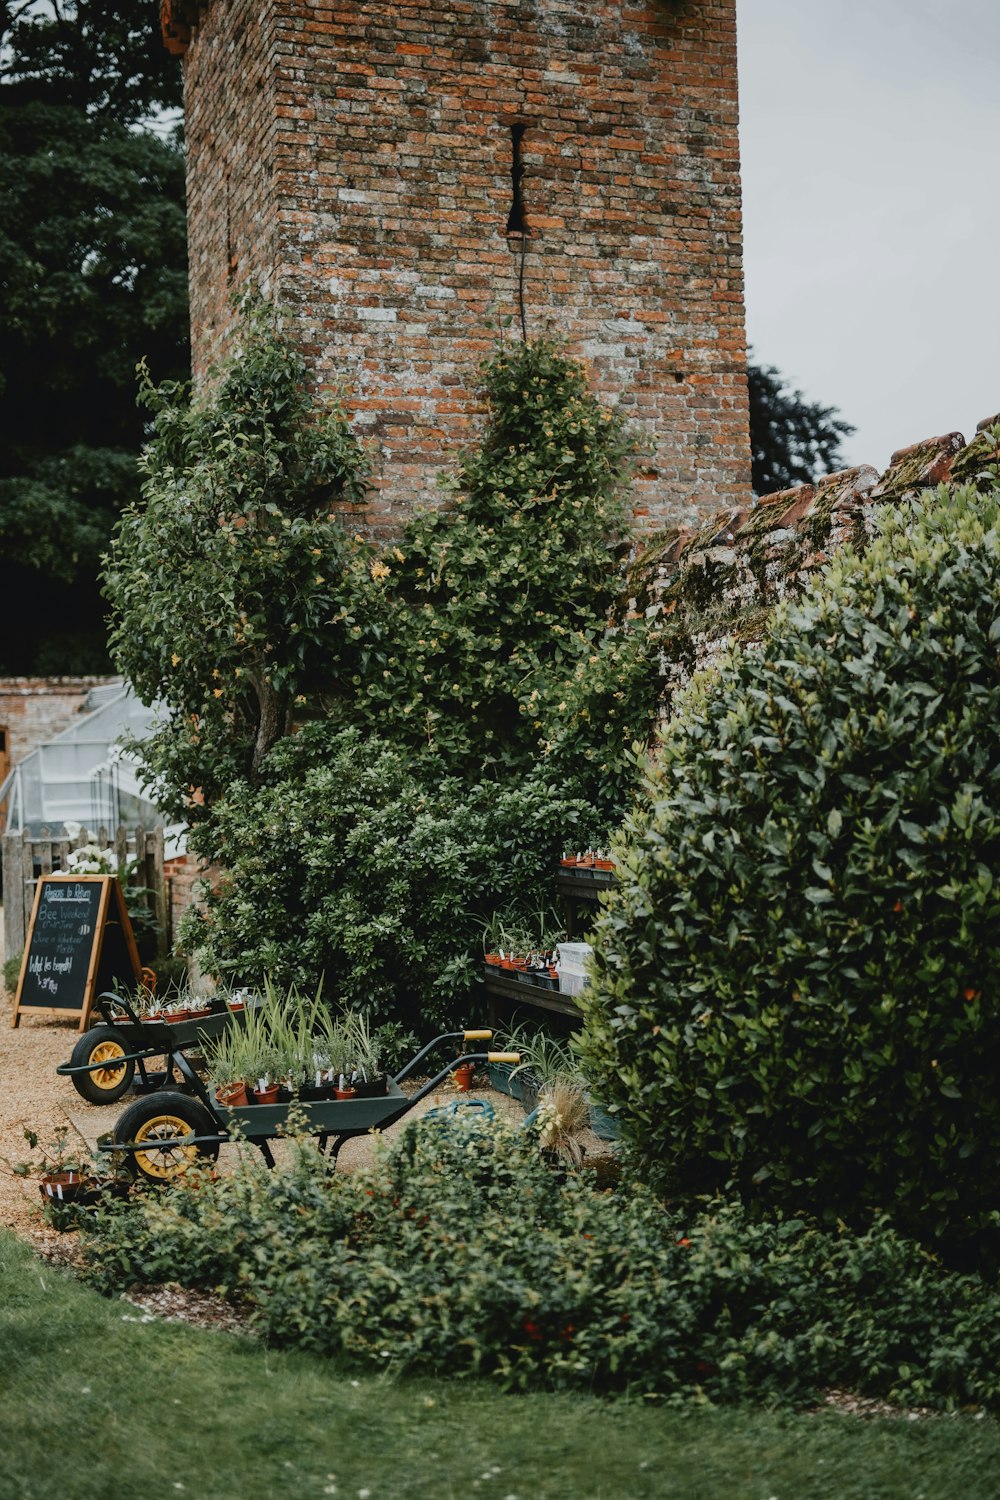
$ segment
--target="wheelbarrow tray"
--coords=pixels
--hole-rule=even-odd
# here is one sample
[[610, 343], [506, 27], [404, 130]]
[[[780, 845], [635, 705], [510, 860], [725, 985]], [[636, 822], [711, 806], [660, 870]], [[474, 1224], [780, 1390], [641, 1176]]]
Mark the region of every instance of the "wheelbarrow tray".
[[203, 1041], [212, 1039], [222, 1034], [229, 1024], [244, 1024], [244, 1009], [227, 1010], [205, 1016], [173, 1022], [143, 1019], [136, 1023], [126, 1020], [112, 1022], [113, 1026], [127, 1035], [132, 1044], [152, 1051], [154, 1055], [178, 1049], [198, 1047]]
[[226, 1107], [213, 1098], [209, 1106], [227, 1133], [234, 1130], [250, 1141], [271, 1139], [279, 1135], [286, 1127], [291, 1111], [300, 1118], [307, 1133], [332, 1136], [361, 1134], [393, 1121], [408, 1109], [410, 1100], [396, 1082], [389, 1078], [386, 1095], [375, 1097]]
[[[90, 1103], [112, 1102], [131, 1088], [142, 1094], [169, 1085], [173, 1080], [178, 1058], [188, 1049], [194, 1050], [222, 1034], [228, 1026], [245, 1026], [245, 1009], [216, 1008], [209, 1014], [174, 1022], [141, 1018], [129, 1009], [125, 1014], [113, 1007], [120, 1002], [110, 995], [100, 997], [101, 1019], [82, 1034], [70, 1060], [57, 1066], [56, 1074], [71, 1078], [77, 1091]], [[109, 1099], [99, 1098], [87, 1081], [90, 1074], [106, 1072], [109, 1066], [127, 1068], [128, 1073], [121, 1083], [111, 1085]], [[108, 1058], [93, 1062], [94, 1051], [102, 1047], [104, 1038], [112, 1039], [125, 1050], [109, 1063]], [[145, 1064], [161, 1056], [164, 1060], [164, 1071], [149, 1074]], [[133, 1076], [138, 1064], [139, 1078]]]

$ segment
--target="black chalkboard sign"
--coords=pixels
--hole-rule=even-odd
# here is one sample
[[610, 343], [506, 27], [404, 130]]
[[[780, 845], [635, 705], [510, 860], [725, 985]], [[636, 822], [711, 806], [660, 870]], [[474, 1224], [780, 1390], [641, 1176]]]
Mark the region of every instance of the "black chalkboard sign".
[[46, 875], [38, 880], [16, 996], [13, 1024], [17, 1028], [22, 1013], [56, 1016], [79, 1015], [81, 1032], [86, 1029], [94, 996], [120, 982], [131, 988], [140, 983], [141, 965], [118, 878], [110, 875]]

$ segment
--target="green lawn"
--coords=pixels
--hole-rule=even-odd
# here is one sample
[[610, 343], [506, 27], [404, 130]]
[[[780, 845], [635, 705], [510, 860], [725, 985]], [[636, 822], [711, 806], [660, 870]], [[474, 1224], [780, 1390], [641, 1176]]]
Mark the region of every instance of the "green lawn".
[[942, 1495], [995, 1500], [1000, 1469], [1000, 1424], [991, 1419], [861, 1421], [834, 1415], [777, 1415], [747, 1410], [672, 1409], [585, 1397], [501, 1395], [484, 1383], [449, 1383], [358, 1373], [309, 1356], [269, 1352], [248, 1340], [159, 1323], [142, 1323], [135, 1309], [99, 1296], [41, 1262], [8, 1233], [0, 1234], [0, 1498], [50, 1500], [152, 1500], [186, 1494], [197, 1500], [295, 1500], [334, 1494], [354, 1500], [466, 1500], [475, 1495], [501, 1500], [772, 1500], [939, 1500]]

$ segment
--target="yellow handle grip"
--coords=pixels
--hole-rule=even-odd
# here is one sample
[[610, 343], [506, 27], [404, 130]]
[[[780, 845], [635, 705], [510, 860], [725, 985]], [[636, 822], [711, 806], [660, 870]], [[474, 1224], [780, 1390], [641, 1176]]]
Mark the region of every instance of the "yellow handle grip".
[[464, 1030], [463, 1034], [464, 1040], [491, 1040], [493, 1036], [492, 1030], [487, 1029]]
[[521, 1060], [520, 1054], [516, 1052], [489, 1052], [487, 1058], [489, 1063], [508, 1064], [518, 1064]]

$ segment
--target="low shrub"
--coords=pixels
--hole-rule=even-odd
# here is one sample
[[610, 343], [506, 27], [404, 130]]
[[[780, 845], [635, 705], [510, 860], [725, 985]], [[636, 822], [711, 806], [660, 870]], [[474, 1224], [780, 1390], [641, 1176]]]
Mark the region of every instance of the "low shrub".
[[808, 1402], [825, 1386], [844, 1385], [872, 1395], [945, 1407], [1000, 1404], [1000, 1294], [977, 1277], [949, 1272], [882, 1221], [860, 1236], [825, 1232], [798, 1219], [752, 1222], [741, 1205], [713, 1204], [686, 1218], [665, 1209], [647, 1191], [596, 1193], [579, 1174], [555, 1175], [542, 1163], [533, 1134], [481, 1122], [430, 1118], [410, 1124], [369, 1173], [330, 1178], [308, 1140], [297, 1142], [291, 1164], [270, 1174], [257, 1167], [144, 1198], [101, 1216], [88, 1248], [89, 1276], [107, 1291], [120, 1291], [132, 1281], [172, 1280], [244, 1299], [271, 1341], [395, 1369], [490, 1377], [510, 1390], [538, 1387], [649, 1391], [674, 1400]]
[[616, 854], [621, 888], [597, 922], [595, 980], [583, 997], [585, 1057], [648, 1176], [673, 1195], [735, 1189], [763, 1212], [801, 1210], [862, 1225], [883, 1210], [905, 1231], [972, 1265], [998, 1256], [1000, 1089], [1000, 495], [965, 490], [937, 494], [887, 517], [866, 555], [839, 554], [801, 603], [783, 610], [760, 649], [735, 654], [695, 683], [676, 711], [648, 777], [648, 798], [630, 819]]

